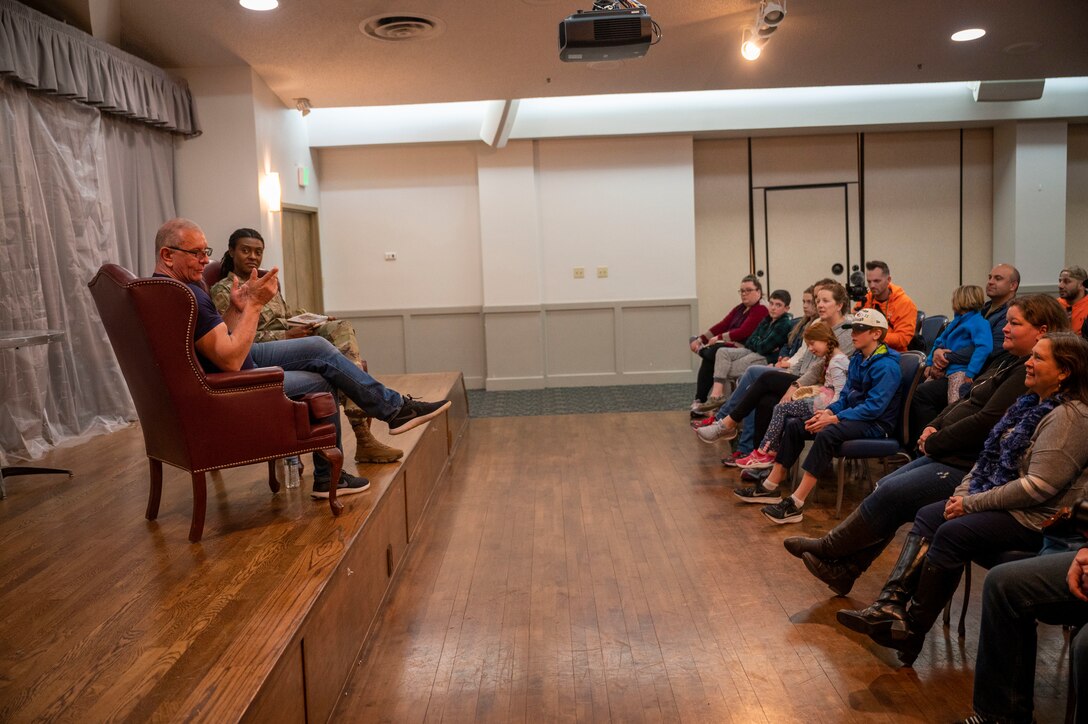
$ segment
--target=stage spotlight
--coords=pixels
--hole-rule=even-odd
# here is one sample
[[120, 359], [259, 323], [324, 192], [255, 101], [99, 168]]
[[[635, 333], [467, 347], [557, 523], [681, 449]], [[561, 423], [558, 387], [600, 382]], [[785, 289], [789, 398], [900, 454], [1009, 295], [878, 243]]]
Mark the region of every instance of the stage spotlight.
[[741, 53], [744, 58], [749, 61], [754, 61], [760, 57], [762, 46], [765, 40], [757, 36], [751, 28], [746, 28], [743, 33], [741, 49]]

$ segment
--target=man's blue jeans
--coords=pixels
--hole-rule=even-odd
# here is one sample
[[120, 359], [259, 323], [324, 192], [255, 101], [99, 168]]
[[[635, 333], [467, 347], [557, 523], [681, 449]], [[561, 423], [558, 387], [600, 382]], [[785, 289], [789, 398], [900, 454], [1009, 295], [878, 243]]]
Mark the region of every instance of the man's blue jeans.
[[[342, 392], [359, 406], [368, 416], [385, 421], [391, 419], [404, 403], [399, 393], [382, 385], [348, 359], [328, 341], [319, 336], [253, 344], [251, 354], [258, 367], [278, 366], [284, 369], [284, 394], [293, 398], [312, 392]], [[329, 478], [328, 464], [320, 455], [314, 454], [315, 481]], [[342, 449], [339, 408], [332, 420], [336, 426], [338, 447]]]
[[[1084, 626], [1088, 621], [1088, 604], [1075, 598], [1068, 588], [1066, 576], [1076, 553], [1057, 553], [999, 565], [989, 571], [985, 580], [974, 684], [973, 704], [974, 712], [1004, 722], [1033, 722], [1033, 701], [1037, 639], [1037, 621], [1055, 625]], [[1076, 722], [1088, 720], [1088, 694], [1083, 690], [1088, 683], [1088, 627], [1084, 627], [1071, 642], [1073, 677], [1076, 687]]]
[[[777, 368], [767, 365], [753, 365], [746, 369], [738, 380], [735, 388], [729, 399], [718, 411], [715, 415], [715, 420], [720, 421], [733, 410], [750, 387], [753, 381], [760, 375]], [[737, 450], [746, 454], [751, 452], [755, 449], [757, 442], [755, 438], [755, 412], [752, 412], [744, 419]]]

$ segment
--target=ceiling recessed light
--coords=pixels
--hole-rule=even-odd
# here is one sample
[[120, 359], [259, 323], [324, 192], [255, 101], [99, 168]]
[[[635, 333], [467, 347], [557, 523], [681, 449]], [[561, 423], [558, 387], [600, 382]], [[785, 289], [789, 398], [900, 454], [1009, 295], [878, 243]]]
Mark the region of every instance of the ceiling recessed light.
[[276, 9], [278, 6], [278, 0], [239, 0], [239, 4], [246, 9], [258, 11], [266, 11]]
[[963, 42], [976, 40], [982, 37], [986, 34], [986, 30], [979, 28], [971, 28], [958, 31], [951, 35], [951, 40], [958, 42]]

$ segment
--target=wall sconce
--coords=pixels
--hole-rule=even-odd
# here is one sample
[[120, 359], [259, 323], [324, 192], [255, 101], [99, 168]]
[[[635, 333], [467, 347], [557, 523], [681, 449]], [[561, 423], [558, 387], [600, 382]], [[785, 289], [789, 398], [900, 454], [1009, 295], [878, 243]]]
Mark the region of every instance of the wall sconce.
[[268, 211], [275, 212], [281, 211], [281, 188], [279, 174], [274, 172], [265, 173], [260, 185], [260, 193], [265, 202]]

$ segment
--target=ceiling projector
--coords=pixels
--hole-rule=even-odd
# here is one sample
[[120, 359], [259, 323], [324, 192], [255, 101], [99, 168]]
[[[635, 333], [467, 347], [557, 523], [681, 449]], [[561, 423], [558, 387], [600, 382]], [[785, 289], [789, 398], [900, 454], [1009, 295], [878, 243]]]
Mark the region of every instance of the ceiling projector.
[[602, 8], [600, 2], [595, 3], [593, 10], [579, 11], [560, 22], [559, 27], [560, 60], [567, 62], [617, 60], [641, 57], [645, 55], [650, 45], [655, 43], [654, 34], [660, 41], [660, 31], [656, 23], [652, 20], [645, 7], [632, 0], [618, 0]]

